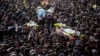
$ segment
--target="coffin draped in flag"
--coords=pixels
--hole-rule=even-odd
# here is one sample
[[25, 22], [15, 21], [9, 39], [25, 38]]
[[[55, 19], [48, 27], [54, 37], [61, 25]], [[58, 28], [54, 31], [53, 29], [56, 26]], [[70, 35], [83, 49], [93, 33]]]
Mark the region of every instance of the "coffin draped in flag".
[[26, 23], [27, 26], [33, 27], [40, 26], [38, 24], [33, 21]]
[[60, 35], [67, 36], [69, 36], [70, 39], [74, 38], [71, 36], [74, 35], [74, 34], [78, 36], [80, 36], [80, 32], [78, 31], [73, 30], [70, 26], [66, 26], [65, 24], [59, 23], [55, 23], [54, 25], [56, 28], [56, 33]]

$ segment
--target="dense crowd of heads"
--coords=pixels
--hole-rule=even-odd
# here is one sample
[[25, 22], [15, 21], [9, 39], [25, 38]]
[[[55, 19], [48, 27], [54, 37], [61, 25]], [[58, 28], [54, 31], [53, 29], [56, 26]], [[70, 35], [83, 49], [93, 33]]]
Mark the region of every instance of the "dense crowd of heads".
[[[100, 54], [100, 9], [99, 5], [98, 5], [94, 2], [87, 0], [51, 0], [48, 2], [52, 2], [45, 6], [46, 5], [43, 5], [41, 6], [41, 1], [39, 0], [0, 0], [0, 36], [1, 40], [0, 45], [0, 56], [99, 56]], [[62, 36], [58, 34], [55, 31], [55, 27], [52, 25], [57, 22], [58, 22], [66, 24], [67, 26], [71, 26], [74, 30], [82, 32], [80, 36], [75, 35], [74, 37], [76, 38], [74, 40], [70, 40], [67, 36]], [[36, 12], [36, 8], [39, 6], [44, 7], [42, 8], [47, 9], [51, 6], [54, 6], [55, 8], [55, 12], [52, 14], [54, 15], [49, 15], [43, 18], [41, 19], [43, 20], [38, 20], [37, 17]], [[30, 21], [30, 20], [35, 21], [37, 24], [38, 22], [39, 27], [35, 28], [34, 26], [33, 28], [25, 26], [24, 24]]]

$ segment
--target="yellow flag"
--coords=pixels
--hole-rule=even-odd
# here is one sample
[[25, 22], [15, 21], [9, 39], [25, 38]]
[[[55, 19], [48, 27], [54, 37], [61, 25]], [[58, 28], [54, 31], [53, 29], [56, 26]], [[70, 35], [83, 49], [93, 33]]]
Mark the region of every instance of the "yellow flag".
[[24, 6], [26, 9], [29, 8], [29, 3], [25, 0], [23, 2]]

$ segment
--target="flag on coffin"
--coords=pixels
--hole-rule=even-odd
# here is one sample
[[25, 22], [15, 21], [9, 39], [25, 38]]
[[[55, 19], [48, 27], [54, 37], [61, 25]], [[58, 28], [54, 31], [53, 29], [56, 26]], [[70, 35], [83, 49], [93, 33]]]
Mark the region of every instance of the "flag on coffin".
[[72, 27], [68, 26], [67, 26], [61, 23], [55, 23], [54, 25], [56, 28], [56, 32], [61, 35], [68, 36], [69, 36], [70, 41], [72, 39], [74, 39], [73, 35], [76, 34], [74, 35], [80, 36], [80, 32], [78, 31], [76, 31], [70, 28]]

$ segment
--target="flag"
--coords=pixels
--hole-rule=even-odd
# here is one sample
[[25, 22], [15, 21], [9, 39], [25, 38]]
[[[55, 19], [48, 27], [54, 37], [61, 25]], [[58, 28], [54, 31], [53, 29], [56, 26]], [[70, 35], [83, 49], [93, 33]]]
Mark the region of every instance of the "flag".
[[40, 20], [46, 16], [46, 10], [39, 6], [37, 9], [36, 13], [37, 13], [38, 20]]
[[43, 0], [42, 3], [42, 5], [48, 5], [48, 0]]
[[28, 4], [27, 0], [23, 0], [24, 7], [27, 9], [28, 7], [29, 9], [29, 2]]

